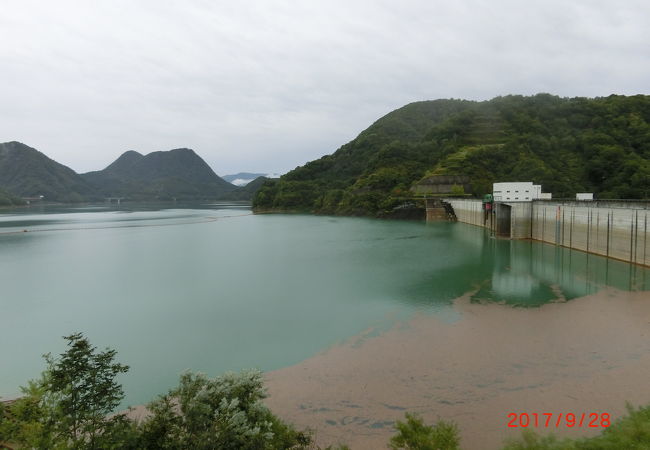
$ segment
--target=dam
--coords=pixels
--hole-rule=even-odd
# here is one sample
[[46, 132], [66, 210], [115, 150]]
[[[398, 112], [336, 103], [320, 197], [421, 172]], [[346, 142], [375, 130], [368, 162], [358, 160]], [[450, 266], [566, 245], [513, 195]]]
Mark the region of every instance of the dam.
[[457, 221], [486, 228], [496, 236], [514, 239], [531, 239], [573, 249], [609, 257], [639, 265], [650, 266], [650, 245], [648, 237], [648, 230], [650, 217], [650, 201], [600, 200], [593, 201], [573, 200], [555, 200], [537, 199], [525, 202], [495, 202], [492, 208], [486, 209], [483, 201], [476, 199], [447, 197], [434, 200], [427, 199], [427, 221], [440, 220], [433, 212], [442, 203], [455, 217]]

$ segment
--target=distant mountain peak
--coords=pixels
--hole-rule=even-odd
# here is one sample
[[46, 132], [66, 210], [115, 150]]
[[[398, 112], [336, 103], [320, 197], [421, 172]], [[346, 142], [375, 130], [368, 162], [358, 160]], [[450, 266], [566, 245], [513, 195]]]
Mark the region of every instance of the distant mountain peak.
[[32, 148], [23, 143], [19, 141], [10, 141], [5, 143], [2, 145], [17, 146], [29, 148]]
[[134, 150], [128, 150], [126, 151], [120, 155], [116, 161], [122, 160], [124, 159], [133, 160], [142, 158], [144, 155]]
[[194, 150], [193, 149], [182, 147], [184, 148], [178, 148], [169, 150], [168, 153], [174, 153], [172, 152], [181, 153], [187, 153], [196, 154]]
[[259, 173], [243, 172], [239, 172], [239, 173], [227, 175], [222, 176], [223, 179], [229, 182], [234, 185], [239, 186], [245, 186], [256, 179], [260, 177], [269, 178], [279, 178], [282, 174], [272, 173]]
[[126, 150], [119, 158], [127, 156], [129, 157], [136, 156], [145, 156], [140, 153], [134, 150]]
[[90, 185], [71, 169], [51, 159], [41, 152], [18, 141], [13, 141], [0, 144], [0, 186], [18, 196], [25, 197], [33, 197], [43, 195], [47, 201], [62, 201], [67, 202], [80, 201], [93, 195], [94, 191]]
[[91, 172], [81, 175], [107, 197], [118, 195], [140, 200], [193, 199], [215, 199], [224, 193], [234, 189], [234, 186], [220, 178], [194, 150], [187, 148], [177, 148], [167, 151], [156, 151], [143, 155], [134, 151], [128, 151], [124, 153], [114, 162], [102, 171]]
[[145, 156], [136, 151], [132, 150], [128, 150], [118, 157], [115, 161], [105, 168], [103, 172], [107, 174], [119, 174], [123, 172], [128, 170], [135, 164]]
[[33, 148], [28, 146], [25, 144], [18, 141], [11, 141], [4, 143], [0, 143], [0, 150], [5, 152], [6, 153], [10, 151], [14, 151], [31, 150], [37, 151], [37, 150]]
[[30, 197], [42, 195], [49, 201], [75, 202], [79, 201], [98, 200], [106, 197], [119, 196], [134, 200], [184, 200], [215, 199], [237, 188], [220, 178], [212, 169], [194, 150], [187, 148], [178, 148], [167, 151], [158, 151], [144, 155], [134, 150], [127, 150], [103, 170], [90, 172], [79, 175], [71, 169], [56, 162], [37, 150], [17, 141], [0, 143], [0, 188], [22, 197]]

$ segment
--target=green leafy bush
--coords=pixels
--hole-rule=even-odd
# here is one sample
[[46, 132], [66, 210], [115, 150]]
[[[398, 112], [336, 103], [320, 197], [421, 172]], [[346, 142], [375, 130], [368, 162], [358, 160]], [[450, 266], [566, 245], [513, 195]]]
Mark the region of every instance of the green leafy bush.
[[397, 434], [390, 439], [390, 447], [395, 450], [399, 449], [416, 450], [456, 450], [460, 448], [459, 445], [460, 439], [457, 425], [452, 422], [446, 422], [441, 420], [434, 426], [425, 425], [421, 419], [415, 415], [406, 413], [406, 422], [396, 422]]
[[181, 376], [179, 386], [148, 405], [150, 414], [139, 423], [129, 419], [126, 414], [112, 414], [123, 399], [122, 386], [115, 380], [118, 375], [127, 371], [129, 367], [115, 362], [116, 350], [97, 351], [81, 333], [66, 336], [68, 350], [56, 358], [46, 354], [47, 367], [40, 379], [32, 381], [22, 389], [23, 396], [8, 406], [0, 405], [0, 443], [7, 442], [22, 448], [55, 449], [215, 449], [262, 450], [311, 448], [311, 435], [298, 431], [275, 416], [262, 402], [265, 397], [262, 375], [259, 371], [244, 371], [240, 373], [230, 373], [214, 378], [188, 372]]
[[147, 449], [217, 449], [248, 450], [304, 448], [312, 441], [307, 433], [298, 432], [277, 418], [261, 401], [266, 396], [263, 386], [262, 374], [258, 371], [244, 371], [238, 374], [230, 373], [214, 378], [209, 378], [202, 374], [185, 373], [181, 377], [179, 386], [147, 406], [153, 415], [141, 425], [141, 447]]
[[57, 358], [45, 354], [47, 368], [39, 379], [30, 381], [27, 387], [22, 388], [23, 396], [5, 410], [0, 420], [0, 441], [14, 442], [25, 448], [84, 449], [109, 448], [129, 448], [134, 441], [135, 426], [122, 414], [109, 416], [123, 399], [122, 386], [116, 382], [117, 375], [128, 371], [128, 366], [113, 362], [117, 352], [107, 349], [99, 353], [81, 333], [66, 336], [68, 350]]

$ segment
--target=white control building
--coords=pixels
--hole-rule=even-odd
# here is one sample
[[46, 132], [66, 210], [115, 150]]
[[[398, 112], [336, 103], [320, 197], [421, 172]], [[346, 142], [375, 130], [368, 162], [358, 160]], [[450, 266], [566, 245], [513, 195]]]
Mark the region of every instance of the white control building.
[[552, 195], [549, 193], [543, 193], [541, 185], [536, 185], [531, 182], [502, 182], [502, 183], [493, 183], [493, 200], [499, 202], [522, 202], [531, 201], [537, 199], [551, 199]]

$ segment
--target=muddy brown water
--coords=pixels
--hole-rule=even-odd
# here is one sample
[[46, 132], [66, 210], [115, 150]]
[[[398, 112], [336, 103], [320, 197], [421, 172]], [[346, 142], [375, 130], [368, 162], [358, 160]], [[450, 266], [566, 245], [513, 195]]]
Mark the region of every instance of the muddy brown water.
[[362, 334], [296, 365], [267, 373], [270, 397], [266, 402], [276, 413], [300, 427], [312, 428], [320, 445], [344, 443], [355, 449], [383, 449], [394, 432], [394, 421], [403, 419], [406, 412], [418, 413], [429, 424], [441, 418], [454, 421], [459, 425], [463, 449], [498, 449], [506, 438], [519, 436], [523, 428], [508, 428], [508, 413], [554, 413], [550, 427], [530, 428], [542, 433], [576, 436], [594, 435], [603, 429], [588, 427], [585, 420], [582, 427], [554, 426], [558, 413], [609, 413], [614, 421], [624, 413], [626, 400], [638, 405], [650, 403], [650, 292], [623, 292], [610, 287], [598, 293], [566, 302], [550, 303], [537, 308], [514, 308], [505, 305], [471, 303], [467, 294], [453, 302], [462, 319], [452, 323], [444, 322], [434, 315], [421, 314], [376, 336], [367, 337]]

